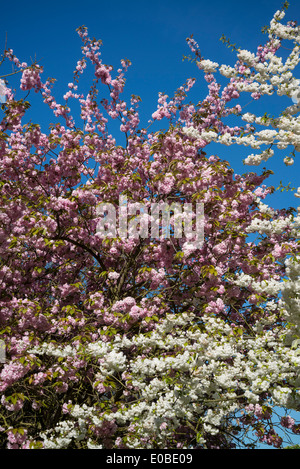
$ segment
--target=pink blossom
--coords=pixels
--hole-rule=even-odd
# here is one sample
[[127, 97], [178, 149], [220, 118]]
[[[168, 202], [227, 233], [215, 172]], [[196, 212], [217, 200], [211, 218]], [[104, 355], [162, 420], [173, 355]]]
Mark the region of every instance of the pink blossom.
[[281, 425], [286, 428], [292, 429], [295, 423], [294, 419], [288, 415], [289, 416], [282, 417], [280, 421]]

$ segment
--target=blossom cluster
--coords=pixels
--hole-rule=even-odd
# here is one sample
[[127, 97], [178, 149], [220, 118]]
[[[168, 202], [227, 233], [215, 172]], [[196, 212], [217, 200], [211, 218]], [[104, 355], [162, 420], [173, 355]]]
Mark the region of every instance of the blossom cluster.
[[[212, 132], [207, 133], [207, 119], [202, 120], [201, 125], [195, 120], [182, 130], [186, 135], [192, 138], [202, 138], [208, 142], [213, 140], [226, 145], [236, 143], [258, 149], [264, 144], [270, 147], [258, 154], [251, 154], [243, 161], [248, 165], [259, 165], [273, 155], [272, 145], [276, 145], [278, 149], [285, 149], [292, 145], [294, 153], [300, 150], [300, 123], [299, 119], [300, 103], [299, 96], [300, 80], [294, 77], [293, 73], [300, 61], [300, 29], [293, 23], [284, 26], [281, 22], [285, 15], [285, 10], [276, 11], [268, 30], [268, 43], [264, 46], [259, 46], [256, 54], [247, 50], [237, 49], [237, 61], [234, 67], [210, 61], [205, 59], [197, 60], [198, 67], [203, 70], [208, 81], [215, 83], [214, 75], [217, 71], [226, 78], [230, 79], [230, 83], [223, 91], [221, 97], [216, 93], [205, 98], [215, 110], [214, 124], [217, 131], [213, 136]], [[271, 118], [264, 116], [256, 116], [248, 112], [242, 113], [241, 108], [226, 108], [224, 104], [233, 98], [239, 97], [242, 92], [251, 93], [252, 100], [257, 100], [266, 95], [271, 96], [275, 93], [279, 96], [287, 96], [293, 99], [294, 105], [287, 107], [279, 118]], [[224, 127], [220, 122], [220, 118], [233, 112], [239, 112], [242, 119], [249, 123], [259, 125], [272, 126], [273, 130], [266, 130], [254, 132], [253, 124], [251, 132], [247, 127], [234, 136], [232, 129]], [[280, 48], [283, 40], [293, 41], [293, 47], [284, 63], [282, 57], [275, 55]], [[294, 161], [290, 156], [283, 159], [287, 165], [292, 165]], [[192, 52], [196, 51], [195, 45], [189, 42]], [[201, 116], [202, 106], [198, 112]]]
[[[260, 394], [267, 393], [276, 405], [299, 409], [300, 395], [292, 392], [289, 383], [294, 383], [299, 373], [300, 361], [299, 350], [288, 349], [284, 346], [278, 347], [277, 333], [262, 334], [238, 340], [231, 327], [219, 318], [203, 315], [202, 320], [203, 326], [200, 330], [195, 320], [195, 315], [186, 313], [177, 316], [169, 315], [149, 336], [137, 335], [131, 339], [118, 335], [108, 344], [98, 343], [100, 356], [112, 353], [127, 357], [123, 363], [123, 371], [120, 377], [126, 389], [132, 388], [131, 394], [140, 397], [116, 410], [101, 411], [101, 407], [74, 404], [70, 402], [67, 407], [68, 420], [63, 422], [64, 430], [58, 425], [50, 432], [44, 435], [45, 448], [60, 448], [66, 446], [65, 438], [79, 440], [95, 425], [100, 429], [113, 423], [115, 432], [119, 425], [123, 426], [129, 422], [140, 422], [130, 424], [131, 436], [127, 439], [126, 448], [139, 448], [143, 440], [146, 448], [152, 448], [154, 435], [155, 444], [166, 448], [180, 421], [184, 421], [192, 428], [194, 422], [202, 429], [197, 444], [206, 444], [205, 434], [218, 435], [228, 413], [238, 415], [242, 408], [249, 416], [254, 409], [258, 421], [268, 418], [258, 403]], [[127, 351], [139, 346], [140, 356], [132, 357]], [[284, 422], [284, 426], [297, 430], [293, 419], [287, 418], [289, 423]], [[143, 356], [150, 348], [154, 358], [148, 359]], [[246, 426], [247, 418], [245, 414], [240, 420], [241, 427]], [[279, 381], [286, 383], [280, 385]]]

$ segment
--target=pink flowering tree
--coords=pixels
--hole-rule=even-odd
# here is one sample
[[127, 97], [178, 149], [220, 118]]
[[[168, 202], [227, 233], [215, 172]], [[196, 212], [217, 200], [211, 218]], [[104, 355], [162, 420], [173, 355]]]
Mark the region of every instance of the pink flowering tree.
[[[254, 447], [259, 441], [281, 448], [283, 441], [272, 420], [277, 406], [298, 410], [299, 406], [299, 215], [296, 209], [275, 210], [261, 201], [275, 190], [265, 184], [270, 172], [235, 174], [227, 162], [209, 152], [210, 141], [226, 144], [272, 145], [279, 137], [278, 148], [284, 148], [287, 139], [283, 125], [288, 127], [289, 141], [297, 152], [297, 106], [273, 123], [275, 131], [256, 134], [256, 116], [242, 115], [247, 125], [231, 127], [223, 122], [225, 117], [241, 113], [241, 106], [232, 104], [242, 91], [251, 92], [255, 101], [265, 93], [292, 94], [298, 85], [293, 78], [281, 82], [281, 75], [286, 75], [285, 65], [271, 85], [265, 83], [275, 77], [277, 68], [267, 77], [267, 65], [279, 64], [276, 54], [284, 37], [299, 43], [299, 31], [294, 23], [281, 25], [284, 9], [275, 14], [268, 31], [270, 40], [254, 54], [238, 51], [238, 63], [232, 69], [201, 58], [197, 43], [190, 37], [188, 43], [208, 85], [208, 96], [196, 105], [186, 104], [185, 99], [195, 80], [190, 79], [176, 91], [172, 100], [161, 93], [150, 123], [164, 119], [168, 122], [168, 130], [153, 132], [139, 127], [139, 97], [133, 94], [128, 104], [122, 98], [129, 61], [122, 60], [117, 72], [101, 61], [101, 41], [89, 38], [85, 27], [78, 28], [83, 56], [78, 62], [61, 105], [52, 94], [53, 80], [43, 81], [43, 68], [37, 64], [30, 66], [19, 61], [10, 49], [3, 54], [21, 73], [20, 87], [23, 98], [6, 86], [0, 126], [0, 335], [6, 346], [6, 360], [0, 364], [1, 417], [1, 448], [63, 448], [74, 449], [97, 448], [221, 448]], [[170, 210], [170, 235], [153, 236], [152, 204], [171, 207], [172, 202], [186, 208], [188, 204], [204, 204], [203, 243], [198, 246], [187, 232], [187, 220], [182, 217], [182, 236], [174, 236], [176, 222], [174, 210]], [[37, 92], [53, 112], [56, 121], [45, 133], [40, 124], [26, 121], [31, 91]], [[87, 95], [80, 92], [80, 75], [91, 66], [95, 78]], [[300, 432], [299, 424], [287, 413], [280, 421], [281, 429], [294, 435]], [[121, 236], [119, 197], [127, 198], [127, 236]], [[118, 120], [125, 145], [119, 145], [107, 129], [111, 120]], [[111, 226], [99, 208], [102, 202], [115, 210], [116, 226]], [[249, 156], [246, 162], [258, 164], [272, 154], [269, 147], [257, 157]], [[214, 76], [217, 69], [231, 80], [222, 91]], [[299, 62], [299, 46], [295, 46], [288, 68]], [[72, 99], [80, 105], [80, 115], [77, 120], [72, 113]], [[258, 235], [254, 241], [248, 240], [251, 233]], [[101, 99], [104, 88], [108, 97]]]

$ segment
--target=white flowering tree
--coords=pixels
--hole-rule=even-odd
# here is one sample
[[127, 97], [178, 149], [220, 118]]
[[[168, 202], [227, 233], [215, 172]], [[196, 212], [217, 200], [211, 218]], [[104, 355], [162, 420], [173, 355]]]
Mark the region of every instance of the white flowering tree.
[[[102, 63], [100, 51], [101, 41], [89, 39], [86, 27], [77, 30], [83, 42], [83, 58], [78, 61], [62, 105], [53, 97], [51, 80], [42, 81], [43, 69], [36, 64], [29, 66], [15, 57], [11, 49], [4, 54], [21, 71], [20, 92], [36, 91], [58, 120], [44, 133], [39, 124], [24, 122], [29, 104], [1, 82], [3, 120], [0, 124], [0, 251], [0, 335], [6, 346], [6, 362], [0, 364], [1, 417], [1, 448], [101, 449], [188, 448], [197, 449], [253, 447], [261, 442], [281, 448], [284, 443], [274, 424], [274, 414], [278, 405], [288, 410], [280, 421], [281, 428], [295, 437], [300, 431], [299, 423], [289, 414], [289, 410], [299, 410], [300, 269], [299, 242], [300, 213], [297, 209], [274, 210], [262, 201], [274, 190], [264, 184], [270, 173], [235, 175], [228, 162], [207, 153], [210, 142], [247, 145], [256, 150], [265, 144], [268, 148], [246, 158], [245, 163], [258, 166], [276, 152], [272, 148], [284, 149], [292, 144], [294, 156], [299, 149], [299, 82], [291, 72], [299, 63], [300, 31], [294, 22], [282, 25], [286, 6], [275, 14], [268, 30], [268, 42], [254, 53], [238, 50], [235, 68], [202, 59], [196, 42], [190, 37], [188, 43], [208, 84], [208, 96], [195, 106], [184, 101], [195, 80], [188, 80], [168, 103], [166, 95], [160, 94], [153, 120], [169, 119], [168, 130], [149, 133], [148, 129], [139, 129], [138, 97], [133, 95], [129, 105], [121, 97], [129, 61], [122, 60], [115, 76], [111, 67]], [[130, 210], [138, 202], [148, 208], [156, 202], [204, 205], [204, 240], [198, 247], [186, 233], [181, 237], [121, 237], [118, 225], [112, 238], [97, 234], [100, 201], [118, 209], [119, 196], [127, 197], [131, 223], [135, 226], [151, 218]], [[242, 92], [249, 92], [255, 101], [265, 94], [288, 95], [296, 102], [276, 119], [242, 113], [241, 105], [231, 106], [230, 101], [239, 97]], [[94, 82], [87, 96], [80, 92], [79, 79], [89, 63], [93, 66]], [[126, 141], [124, 146], [117, 145], [107, 128], [108, 119], [118, 119]], [[295, 45], [285, 63], [276, 54], [285, 38]], [[247, 124], [231, 127], [222, 121], [229, 115], [240, 115]], [[231, 80], [222, 91], [214, 76], [217, 71]], [[71, 99], [80, 105], [80, 125], [71, 114]], [[109, 99], [98, 100], [98, 86], [109, 90]], [[250, 233], [258, 233], [257, 242], [247, 240]], [[175, 229], [174, 215], [170, 214], [170, 225]], [[262, 125], [271, 129], [255, 130]]]

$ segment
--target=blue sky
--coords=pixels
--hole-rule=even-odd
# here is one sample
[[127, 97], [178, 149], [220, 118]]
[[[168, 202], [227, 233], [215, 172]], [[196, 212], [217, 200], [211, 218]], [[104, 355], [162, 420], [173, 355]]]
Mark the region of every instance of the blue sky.
[[[153, 0], [149, 1], [123, 0], [106, 1], [100, 0], [53, 0], [46, 2], [16, 0], [12, 2], [2, 2], [0, 14], [0, 51], [4, 48], [6, 33], [8, 47], [13, 49], [18, 58], [29, 63], [36, 58], [37, 62], [44, 67], [43, 79], [53, 77], [57, 79], [53, 94], [59, 99], [67, 90], [67, 85], [71, 80], [77, 60], [81, 58], [81, 41], [75, 30], [82, 25], [87, 26], [91, 37], [103, 40], [102, 61], [118, 69], [121, 59], [128, 58], [133, 63], [127, 74], [125, 97], [135, 93], [142, 98], [141, 109], [142, 122], [145, 126], [152, 113], [156, 110], [158, 93], [162, 91], [172, 97], [175, 90], [191, 77], [197, 78], [197, 82], [188, 99], [196, 103], [205, 97], [207, 90], [203, 75], [193, 63], [182, 61], [183, 55], [189, 55], [190, 51], [185, 39], [192, 34], [200, 46], [202, 56], [222, 64], [234, 65], [236, 56], [218, 40], [223, 34], [239, 47], [255, 52], [258, 45], [265, 42], [267, 37], [261, 33], [261, 28], [269, 23], [275, 11], [281, 8], [283, 0], [253, 0], [249, 2], [238, 0], [188, 0]], [[278, 151], [265, 165], [276, 173], [266, 181], [271, 185], [278, 186], [280, 181], [295, 187], [300, 186], [300, 153], [292, 167], [286, 167], [282, 161], [288, 152]], [[263, 167], [244, 166], [242, 161], [252, 150], [248, 147], [219, 145], [206, 147], [207, 154], [211, 152], [229, 161], [236, 173], [243, 173], [250, 170], [260, 173]], [[248, 105], [247, 111], [277, 115], [293, 102], [285, 97], [267, 98], [263, 101]], [[31, 93], [29, 100], [32, 104], [31, 119], [46, 126], [55, 120], [36, 94]], [[278, 192], [267, 198], [267, 203], [276, 208], [297, 205], [298, 200], [290, 192]], [[300, 24], [300, 0], [291, 0], [285, 20], [297, 20]], [[17, 86], [17, 76], [8, 78], [10, 85]], [[0, 70], [0, 75], [11, 72], [9, 66]], [[161, 121], [160, 125], [163, 129], [168, 123]], [[299, 67], [295, 77], [300, 78]]]

